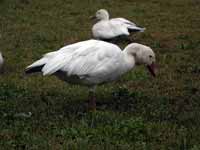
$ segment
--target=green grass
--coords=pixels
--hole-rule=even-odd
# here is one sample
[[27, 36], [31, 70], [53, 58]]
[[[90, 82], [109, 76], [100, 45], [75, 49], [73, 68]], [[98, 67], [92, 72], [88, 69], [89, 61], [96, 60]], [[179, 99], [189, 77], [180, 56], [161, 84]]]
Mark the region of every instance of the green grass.
[[[0, 49], [5, 57], [4, 71], [0, 76], [0, 149], [6, 150], [17, 149], [25, 149], [29, 150], [44, 149], [58, 150], [63, 149], [85, 149], [110, 150], [114, 149], [155, 150], [200, 150], [200, 66], [200, 45], [199, 32], [200, 4], [198, 0], [175, 0], [171, 1], [151, 0], [101, 0], [87, 0], [83, 1], [77, 0], [51, 0], [47, 1], [35, 0], [0, 0]], [[152, 78], [143, 67], [139, 67], [122, 78], [118, 82], [104, 85], [97, 88], [97, 112], [91, 113], [87, 111], [87, 98], [88, 92], [86, 87], [72, 86], [60, 81], [54, 77], [44, 77], [40, 75], [24, 76], [24, 68], [39, 58], [45, 53], [58, 49], [64, 45], [91, 38], [92, 21], [88, 17], [94, 14], [96, 10], [102, 8], [109, 9], [112, 17], [122, 16], [134, 21], [138, 24], [147, 28], [145, 32], [133, 36], [136, 42], [148, 45], [153, 48], [157, 56], [158, 72], [157, 78]], [[29, 117], [21, 117], [15, 114], [23, 113], [28, 114], [29, 111], [33, 114]], [[124, 47], [127, 43], [122, 42], [119, 46]]]

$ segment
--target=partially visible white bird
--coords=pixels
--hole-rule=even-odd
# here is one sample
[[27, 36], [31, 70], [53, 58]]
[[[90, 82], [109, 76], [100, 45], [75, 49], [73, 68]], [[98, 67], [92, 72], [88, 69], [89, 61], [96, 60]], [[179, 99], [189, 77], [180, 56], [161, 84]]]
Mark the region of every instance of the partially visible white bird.
[[153, 76], [155, 76], [155, 55], [152, 49], [144, 45], [139, 44], [135, 43], [130, 44], [122, 51], [117, 45], [110, 43], [102, 41], [96, 40], [88, 40], [66, 46], [56, 51], [45, 54], [42, 58], [27, 67], [25, 71], [27, 74], [37, 72], [41, 72], [45, 75], [55, 75], [62, 80], [72, 84], [77, 84], [84, 85], [90, 87], [90, 108], [94, 110], [96, 105], [94, 93], [96, 85], [116, 80], [122, 75], [129, 71], [136, 65], [145, 64]]
[[0, 70], [1, 72], [4, 61], [1, 51], [0, 54]]
[[108, 11], [104, 9], [101, 9], [97, 11], [95, 17], [92, 18], [96, 18], [98, 21], [97, 23], [93, 25], [92, 30], [93, 37], [97, 39], [106, 40], [112, 39], [121, 36], [129, 36], [130, 34], [130, 32], [142, 32], [146, 29], [136, 26], [136, 24], [126, 19], [122, 18], [117, 18], [109, 19], [109, 15]]

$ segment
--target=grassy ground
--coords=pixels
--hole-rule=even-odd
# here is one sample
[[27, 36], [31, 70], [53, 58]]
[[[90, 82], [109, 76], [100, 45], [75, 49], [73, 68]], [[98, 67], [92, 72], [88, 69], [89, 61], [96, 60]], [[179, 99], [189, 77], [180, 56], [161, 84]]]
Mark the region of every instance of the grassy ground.
[[[51, 0], [47, 1], [37, 0], [0, 0], [0, 48], [6, 59], [4, 71], [0, 76], [0, 149], [6, 150], [17, 149], [37, 150], [46, 149], [58, 150], [63, 149], [104, 149], [109, 150], [113, 149], [158, 150], [200, 150], [200, 144], [200, 56], [200, 40], [199, 36], [200, 30], [200, 0], [173, 0], [169, 1], [153, 0], [101, 0]], [[139, 67], [125, 76], [119, 82], [97, 87], [97, 113], [90, 113], [86, 111], [87, 97], [87, 88], [76, 86], [71, 86], [53, 77], [44, 77], [40, 75], [24, 76], [23, 72], [25, 67], [40, 57], [44, 53], [55, 50], [67, 44], [90, 38], [92, 22], [88, 19], [98, 8], [105, 8], [109, 10], [113, 17], [122, 16], [134, 21], [140, 25], [147, 28], [146, 32], [133, 36], [136, 42], [146, 44], [153, 48], [156, 53], [159, 69], [157, 78], [153, 79], [143, 67]], [[29, 111], [33, 115], [23, 117], [24, 113], [28, 115]], [[122, 47], [128, 43], [120, 43]]]

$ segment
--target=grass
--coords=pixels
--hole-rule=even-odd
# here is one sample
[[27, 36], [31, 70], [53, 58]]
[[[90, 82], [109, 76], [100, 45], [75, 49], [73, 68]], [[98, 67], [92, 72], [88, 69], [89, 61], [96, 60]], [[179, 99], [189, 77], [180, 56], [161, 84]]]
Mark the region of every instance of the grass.
[[[0, 149], [25, 149], [29, 150], [44, 149], [60, 150], [61, 149], [107, 149], [168, 150], [196, 150], [200, 149], [200, 75], [200, 62], [199, 17], [200, 3], [196, 0], [177, 0], [169, 1], [151, 0], [147, 1], [143, 0], [124, 0], [123, 3], [119, 0], [88, 0], [84, 1], [74, 0], [54, 0], [49, 1], [29, 0], [0, 0], [0, 49], [5, 57], [5, 61], [4, 71], [0, 76]], [[105, 8], [109, 10], [112, 17], [122, 16], [134, 21], [138, 24], [147, 28], [145, 32], [134, 36], [135, 41], [152, 47], [156, 53], [158, 66], [158, 76], [154, 80], [143, 67], [139, 67], [122, 78], [118, 82], [100, 86], [97, 89], [97, 113], [91, 113], [86, 111], [88, 88], [69, 85], [53, 77], [42, 77], [41, 75], [25, 76], [23, 72], [25, 67], [40, 57], [45, 53], [58, 49], [64, 45], [83, 40], [90, 39], [92, 22], [88, 17], [94, 14], [96, 10], [101, 8]], [[30, 111], [32, 115], [29, 117], [24, 117], [16, 114], [28, 114]], [[121, 43], [120, 46], [123, 47], [128, 43]]]

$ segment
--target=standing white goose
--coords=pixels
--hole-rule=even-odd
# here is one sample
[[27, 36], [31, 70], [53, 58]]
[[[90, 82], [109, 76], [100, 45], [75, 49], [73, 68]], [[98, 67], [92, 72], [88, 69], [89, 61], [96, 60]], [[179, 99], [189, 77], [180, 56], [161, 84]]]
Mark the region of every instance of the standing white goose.
[[4, 61], [1, 51], [0, 54], [0, 70], [1, 72]]
[[130, 32], [142, 32], [146, 29], [145, 28], [137, 27], [136, 24], [126, 19], [122, 18], [117, 18], [109, 19], [109, 15], [108, 11], [104, 9], [97, 10], [95, 18], [100, 21], [93, 25], [92, 30], [93, 37], [97, 39], [107, 40], [115, 38], [121, 36], [129, 36], [130, 34]]
[[129, 71], [136, 65], [142, 64], [146, 65], [153, 76], [155, 76], [155, 71], [154, 67], [155, 59], [155, 55], [151, 48], [140, 44], [134, 43], [130, 44], [122, 51], [117, 45], [110, 43], [102, 41], [96, 40], [88, 40], [66, 46], [56, 51], [45, 54], [43, 57], [26, 68], [26, 74], [37, 72], [41, 72], [45, 75], [55, 75], [59, 78], [69, 83], [76, 84], [85, 85], [90, 87], [90, 108], [94, 110], [96, 105], [94, 93], [96, 85], [104, 83], [113, 81], [119, 78], [123, 74]]

